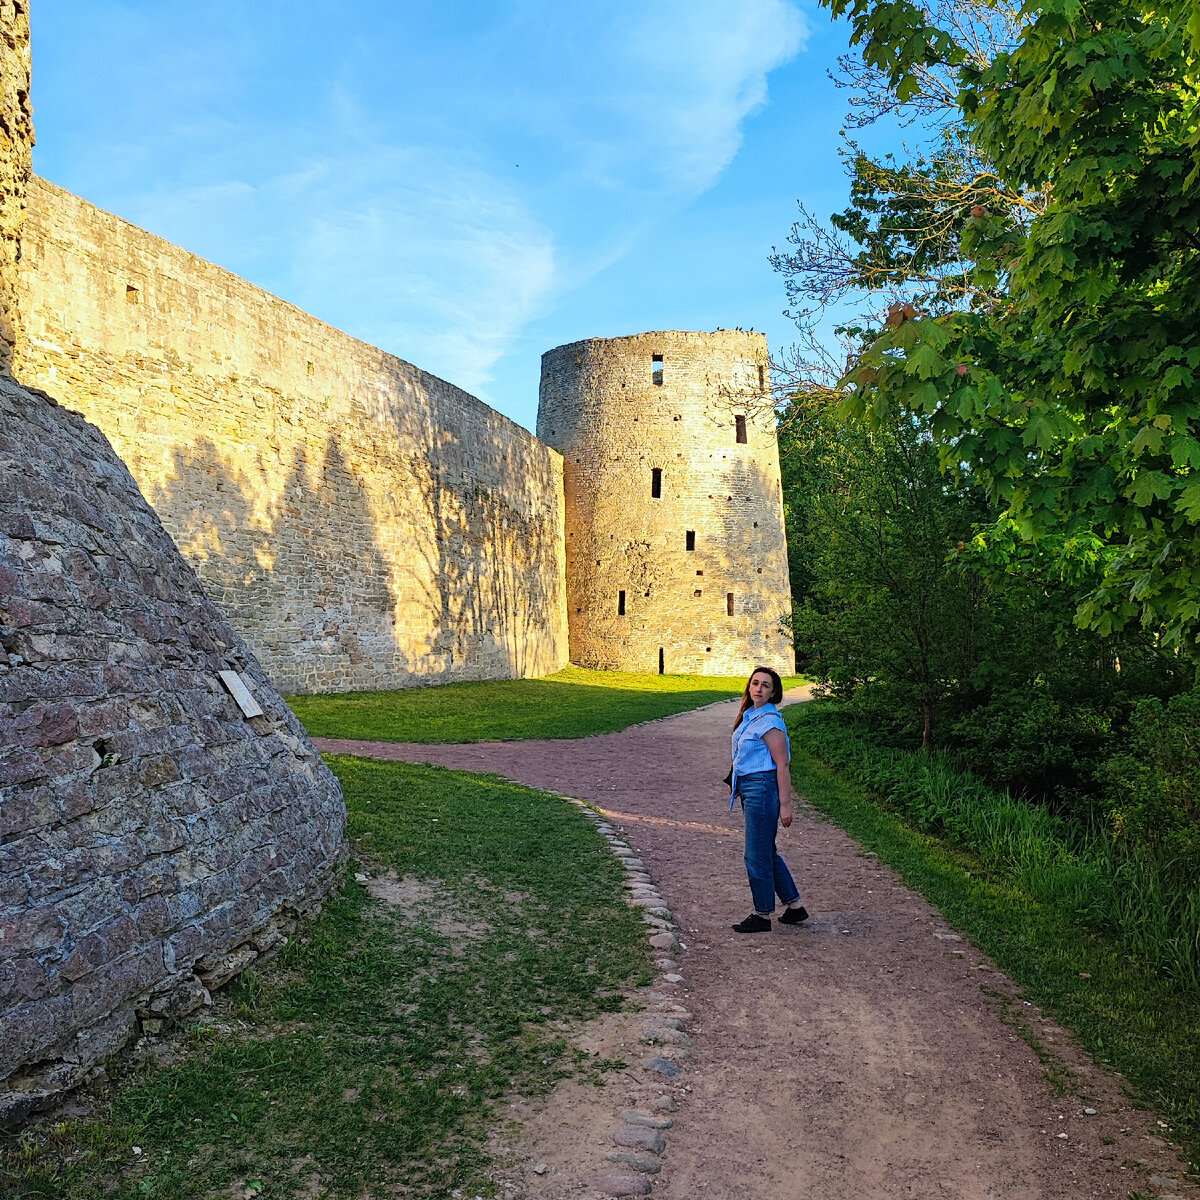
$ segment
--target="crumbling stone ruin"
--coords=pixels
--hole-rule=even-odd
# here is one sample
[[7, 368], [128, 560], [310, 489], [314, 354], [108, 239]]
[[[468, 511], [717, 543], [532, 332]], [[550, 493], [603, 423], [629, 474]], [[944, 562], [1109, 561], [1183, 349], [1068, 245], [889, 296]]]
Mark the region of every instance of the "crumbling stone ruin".
[[[345, 810], [338, 784], [246, 645], [207, 595], [102, 432], [43, 393], [24, 388], [0, 370], [0, 1123], [17, 1122], [84, 1078], [134, 1034], [196, 1009], [216, 987], [281, 940], [338, 880]], [[0, 6], [0, 38], [5, 76], [0, 128], [26, 138], [0, 171], [0, 246], [16, 244], [23, 162], [28, 165], [28, 19], [23, 5]], [[12, 259], [1, 259], [0, 328], [11, 330]], [[24, 86], [8, 74], [25, 63]]]
[[612, 339], [591, 339], [557, 348], [543, 356], [537, 434], [564, 455], [567, 545], [566, 580], [572, 662], [600, 669], [739, 675], [760, 664], [790, 672], [795, 662], [781, 620], [791, 610], [780, 475], [766, 340], [762, 334], [725, 330], [712, 333], [662, 332]]

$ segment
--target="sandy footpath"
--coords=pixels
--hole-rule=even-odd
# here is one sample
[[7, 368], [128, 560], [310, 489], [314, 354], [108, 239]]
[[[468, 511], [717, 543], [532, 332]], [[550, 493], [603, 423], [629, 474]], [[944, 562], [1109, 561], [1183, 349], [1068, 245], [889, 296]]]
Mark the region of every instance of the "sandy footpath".
[[[837, 828], [804, 808], [779, 840], [813, 918], [799, 928], [776, 925], [768, 935], [737, 935], [729, 927], [752, 907], [742, 861], [740, 813], [729, 813], [722, 785], [735, 702], [728, 702], [615, 733], [575, 740], [435, 746], [314, 739], [322, 750], [493, 772], [523, 784], [583, 799], [601, 808], [645, 863], [680, 926], [682, 983], [656, 985], [688, 1010], [694, 1056], [674, 1083], [691, 1085], [674, 1117], [652, 1193], [661, 1200], [704, 1197], [746, 1200], [1070, 1200], [1087, 1197], [1200, 1197], [1152, 1114], [1131, 1108], [1118, 1079], [1090, 1062], [1063, 1031], [1026, 1003], [988, 959], [951, 931], [933, 908]], [[1041, 1065], [1011, 1023], [1015, 1010], [1074, 1073], [1075, 1094], [1055, 1095]]]

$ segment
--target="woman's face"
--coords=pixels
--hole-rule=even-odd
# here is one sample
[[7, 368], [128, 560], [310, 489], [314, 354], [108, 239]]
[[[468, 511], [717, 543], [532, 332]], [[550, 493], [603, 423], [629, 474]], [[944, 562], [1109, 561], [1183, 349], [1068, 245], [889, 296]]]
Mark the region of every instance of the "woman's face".
[[754, 707], [760, 707], [770, 700], [774, 686], [774, 682], [771, 676], [765, 673], [755, 673], [751, 678], [749, 685], [749, 694]]

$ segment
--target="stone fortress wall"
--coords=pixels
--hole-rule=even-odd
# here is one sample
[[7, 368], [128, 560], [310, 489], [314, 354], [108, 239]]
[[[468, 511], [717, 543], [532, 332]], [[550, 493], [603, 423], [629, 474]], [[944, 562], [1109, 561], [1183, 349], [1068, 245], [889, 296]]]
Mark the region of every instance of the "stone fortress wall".
[[712, 333], [660, 332], [613, 339], [591, 339], [557, 348], [543, 356], [538, 436], [563, 454], [567, 518], [567, 595], [572, 662], [600, 669], [741, 675], [758, 663], [794, 671], [791, 641], [780, 623], [791, 608], [778, 454], [766, 339], [762, 334], [724, 330]]
[[284, 693], [384, 689], [423, 683], [545, 675], [567, 664], [562, 468], [560, 454], [467, 393], [315, 319], [235, 276], [44, 181], [33, 178], [22, 237], [20, 300], [25, 327], [14, 368], [19, 379], [54, 395], [103, 429], [205, 585]]

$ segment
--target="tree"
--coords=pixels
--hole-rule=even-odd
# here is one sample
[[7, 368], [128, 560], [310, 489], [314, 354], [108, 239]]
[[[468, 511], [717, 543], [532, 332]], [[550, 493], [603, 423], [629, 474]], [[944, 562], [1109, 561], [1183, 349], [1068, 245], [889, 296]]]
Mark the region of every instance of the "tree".
[[979, 623], [985, 596], [977, 576], [957, 569], [952, 559], [984, 512], [979, 494], [964, 486], [948, 487], [931, 440], [918, 422], [903, 419], [884, 429], [837, 429], [825, 402], [818, 398], [797, 398], [784, 439], [785, 470], [804, 480], [802, 520], [789, 534], [789, 553], [800, 558], [802, 598], [795, 615], [798, 655], [803, 667], [831, 684], [835, 693], [845, 696], [867, 687], [887, 691], [892, 702], [920, 714], [922, 747], [932, 748], [940, 706], [970, 675], [978, 660]]
[[929, 12], [903, 0], [824, 0], [833, 13], [849, 15], [864, 62], [884, 75], [899, 97], [912, 92], [931, 63], [947, 63], [957, 74], [962, 125], [967, 140], [992, 167], [1004, 196], [1040, 198], [1024, 221], [1013, 221], [1010, 207], [973, 204], [962, 213], [960, 247], [973, 288], [994, 302], [893, 311], [892, 320], [871, 336], [847, 375], [843, 413], [884, 423], [900, 412], [927, 419], [947, 470], [971, 469], [1024, 539], [1099, 558], [1102, 576], [1078, 608], [1078, 622], [1106, 634], [1139, 622], [1193, 657], [1200, 657], [1200, 238], [1200, 165], [1196, 119], [1197, 78], [1186, 4], [1156, 7], [1119, 0], [1040, 0], [1013, 47], [986, 64], [969, 61]]

